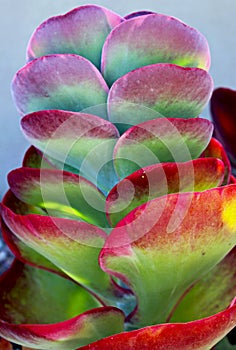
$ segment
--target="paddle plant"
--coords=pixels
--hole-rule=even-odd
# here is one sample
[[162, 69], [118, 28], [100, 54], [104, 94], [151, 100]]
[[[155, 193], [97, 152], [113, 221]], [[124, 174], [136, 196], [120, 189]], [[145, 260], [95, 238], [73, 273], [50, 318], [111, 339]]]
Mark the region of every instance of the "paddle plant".
[[31, 349], [135, 350], [156, 349], [160, 350], [211, 349], [225, 337], [236, 325], [236, 276], [235, 271], [236, 213], [236, 185], [226, 153], [222, 145], [212, 137], [213, 123], [198, 116], [211, 98], [213, 87], [212, 79], [208, 73], [210, 58], [208, 43], [202, 34], [175, 18], [147, 11], [132, 13], [123, 18], [109, 10], [95, 5], [78, 7], [65, 15], [51, 18], [39, 26], [32, 35], [27, 50], [27, 64], [15, 74], [12, 86], [14, 101], [21, 117], [21, 129], [32, 145], [25, 154], [22, 167], [8, 174], [9, 189], [2, 202], [2, 227], [4, 239], [15, 256], [14, 264], [0, 277], [0, 334], [3, 344], [15, 343]]

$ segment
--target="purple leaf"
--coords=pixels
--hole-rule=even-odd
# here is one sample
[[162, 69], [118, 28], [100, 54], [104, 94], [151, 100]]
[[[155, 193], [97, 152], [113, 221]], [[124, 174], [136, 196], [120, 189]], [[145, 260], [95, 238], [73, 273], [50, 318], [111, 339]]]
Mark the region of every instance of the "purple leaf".
[[[51, 109], [59, 109], [73, 111], [80, 111], [91, 108], [96, 110], [100, 116], [106, 119], [106, 104], [108, 88], [100, 73], [94, 65], [86, 59], [77, 55], [67, 54], [53, 54], [55, 55], [44, 56], [34, 60], [25, 66], [17, 72], [13, 80], [12, 87], [14, 100], [20, 114], [24, 115], [35, 111]], [[96, 108], [97, 105], [101, 107]]]
[[119, 15], [103, 7], [92, 5], [85, 5], [74, 9], [64, 15], [56, 16], [48, 19], [37, 28], [33, 34], [28, 45], [27, 52], [28, 59], [31, 60], [41, 56], [58, 53], [61, 54], [68, 53], [73, 54], [77, 54], [86, 58], [92, 62], [96, 66], [100, 69], [101, 54], [104, 41], [111, 30], [123, 20]]
[[208, 44], [204, 36], [195, 29], [172, 17], [155, 13], [136, 17], [121, 23], [112, 30], [105, 42], [102, 55], [102, 71], [107, 82], [111, 86], [117, 79], [130, 71], [139, 67], [157, 63], [172, 63], [186, 67], [196, 67], [208, 70], [210, 63], [210, 57]]

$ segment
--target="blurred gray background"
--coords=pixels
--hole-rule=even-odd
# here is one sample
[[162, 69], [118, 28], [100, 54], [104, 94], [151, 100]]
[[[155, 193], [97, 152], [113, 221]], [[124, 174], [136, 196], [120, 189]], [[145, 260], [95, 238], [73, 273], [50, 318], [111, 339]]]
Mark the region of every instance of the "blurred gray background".
[[[86, 1], [72, 0], [0, 0], [0, 70], [0, 106], [1, 110], [0, 121], [0, 148], [1, 152], [0, 183], [0, 198], [7, 188], [6, 175], [12, 169], [20, 166], [23, 154], [28, 145], [21, 134], [19, 126], [19, 119], [11, 98], [10, 86], [12, 78], [16, 71], [25, 64], [25, 50], [29, 39], [36, 26], [49, 17], [67, 12], [73, 8], [86, 4]], [[136, 10], [147, 9], [177, 17], [183, 21], [201, 31], [207, 37], [211, 50], [212, 64], [210, 72], [213, 77], [216, 87], [222, 86], [236, 88], [236, 71], [235, 67], [236, 55], [236, 47], [235, 43], [236, 33], [236, 0], [200, 0], [196, 1], [190, 0], [120, 0], [116, 1], [98, 0], [93, 2], [89, 2], [107, 7], [116, 12], [123, 15]], [[209, 117], [208, 109], [204, 110], [203, 117]]]

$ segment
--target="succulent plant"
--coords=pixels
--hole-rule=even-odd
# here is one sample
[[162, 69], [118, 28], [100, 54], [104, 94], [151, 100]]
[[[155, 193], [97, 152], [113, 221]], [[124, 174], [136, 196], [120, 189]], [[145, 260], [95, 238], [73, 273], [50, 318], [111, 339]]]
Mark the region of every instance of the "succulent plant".
[[199, 116], [211, 97], [214, 85], [208, 72], [210, 60], [208, 43], [202, 34], [175, 18], [147, 11], [132, 13], [123, 18], [109, 10], [95, 5], [88, 5], [77, 8], [62, 16], [53, 17], [39, 26], [32, 35], [27, 50], [27, 64], [15, 74], [12, 86], [15, 103], [20, 114], [22, 130], [32, 145], [26, 153], [21, 168], [12, 171], [8, 177], [10, 188], [2, 201], [2, 227], [4, 240], [16, 257], [11, 267], [0, 278], [0, 335], [4, 344], [9, 341], [34, 349], [132, 350], [159, 349], [183, 350], [196, 349], [211, 349], [236, 326], [236, 276], [235, 271], [236, 213], [236, 187], [229, 160], [221, 143], [212, 137], [213, 123]]

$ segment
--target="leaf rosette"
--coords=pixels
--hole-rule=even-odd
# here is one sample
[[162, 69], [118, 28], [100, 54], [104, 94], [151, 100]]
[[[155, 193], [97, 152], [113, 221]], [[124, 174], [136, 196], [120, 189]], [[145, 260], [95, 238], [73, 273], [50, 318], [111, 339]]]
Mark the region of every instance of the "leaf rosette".
[[210, 60], [208, 43], [202, 34], [175, 18], [147, 11], [130, 14], [124, 18], [102, 7], [87, 4], [64, 15], [51, 18], [39, 26], [32, 35], [27, 50], [27, 64], [15, 74], [12, 85], [14, 101], [21, 116], [21, 129], [32, 145], [26, 153], [21, 168], [12, 171], [8, 176], [9, 190], [2, 201], [2, 226], [4, 238], [16, 258], [9, 270], [2, 275], [0, 281], [0, 335], [4, 346], [10, 341], [34, 349], [121, 349], [210, 349], [236, 326], [236, 306], [234, 301], [236, 286], [234, 265], [236, 234], [236, 187], [229, 161], [222, 145], [212, 137], [213, 127], [211, 122], [199, 116], [211, 97], [214, 85], [208, 72]]

